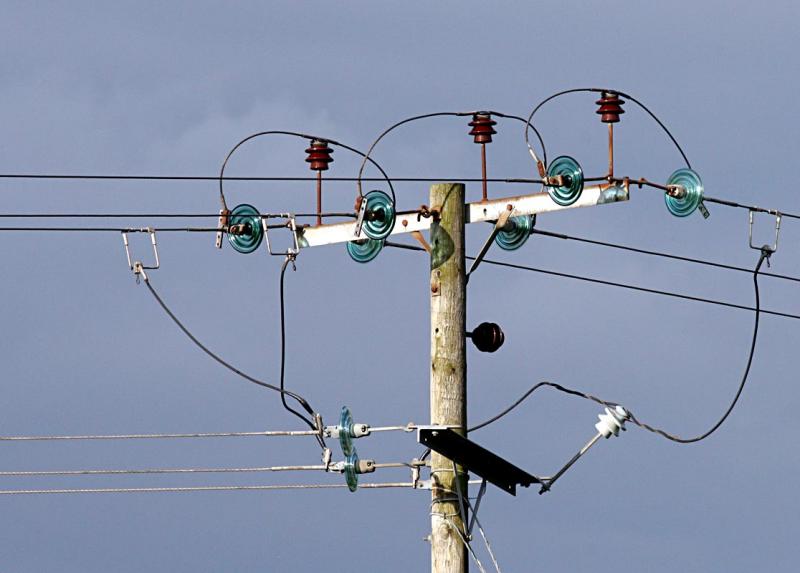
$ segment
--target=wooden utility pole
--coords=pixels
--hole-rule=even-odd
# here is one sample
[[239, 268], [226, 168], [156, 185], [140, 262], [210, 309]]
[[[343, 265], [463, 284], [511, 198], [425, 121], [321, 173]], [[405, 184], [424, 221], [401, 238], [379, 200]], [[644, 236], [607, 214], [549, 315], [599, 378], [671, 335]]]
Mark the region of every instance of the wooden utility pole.
[[[430, 209], [434, 212], [430, 230], [431, 258], [430, 292], [431, 298], [431, 360], [430, 381], [431, 425], [450, 425], [461, 435], [466, 435], [466, 277], [464, 244], [465, 228], [465, 186], [459, 183], [433, 184], [430, 189]], [[431, 523], [431, 573], [466, 573], [468, 569], [468, 551], [458, 533], [465, 535], [465, 526], [458, 500], [459, 484], [462, 495], [467, 496], [467, 478], [461, 467], [455, 475], [452, 461], [433, 451], [431, 457], [432, 498]]]

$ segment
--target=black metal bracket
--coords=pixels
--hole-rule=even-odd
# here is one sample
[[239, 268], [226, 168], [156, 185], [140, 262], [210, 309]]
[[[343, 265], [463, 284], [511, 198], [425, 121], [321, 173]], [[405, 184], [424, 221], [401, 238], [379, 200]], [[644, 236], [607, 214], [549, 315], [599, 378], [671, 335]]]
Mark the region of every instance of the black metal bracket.
[[418, 427], [418, 442], [426, 446], [462, 466], [468, 471], [477, 475], [512, 495], [516, 495], [516, 485], [528, 487], [533, 483], [543, 484], [542, 479], [532, 475], [472, 441], [461, 436], [451, 429], [437, 426]]

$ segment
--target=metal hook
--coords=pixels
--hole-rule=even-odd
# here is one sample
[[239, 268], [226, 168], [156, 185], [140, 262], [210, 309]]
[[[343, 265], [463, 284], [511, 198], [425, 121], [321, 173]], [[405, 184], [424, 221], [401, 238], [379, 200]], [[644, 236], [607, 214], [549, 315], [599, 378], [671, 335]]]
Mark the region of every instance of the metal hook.
[[[138, 283], [141, 276], [147, 281], [147, 276], [144, 270], [154, 270], [160, 268], [160, 263], [157, 245], [156, 233], [153, 228], [148, 227], [143, 229], [134, 229], [122, 231], [122, 237], [129, 269], [133, 271]], [[128, 238], [128, 232], [147, 232], [150, 236], [155, 261], [153, 265], [149, 266], [144, 265], [141, 261], [132, 260]]]
[[775, 218], [775, 239], [773, 245], [766, 244], [759, 246], [753, 245], [754, 209], [749, 209], [749, 244], [750, 248], [763, 252], [767, 252], [771, 255], [777, 251], [779, 239], [780, 227], [782, 215], [780, 212], [774, 212]]

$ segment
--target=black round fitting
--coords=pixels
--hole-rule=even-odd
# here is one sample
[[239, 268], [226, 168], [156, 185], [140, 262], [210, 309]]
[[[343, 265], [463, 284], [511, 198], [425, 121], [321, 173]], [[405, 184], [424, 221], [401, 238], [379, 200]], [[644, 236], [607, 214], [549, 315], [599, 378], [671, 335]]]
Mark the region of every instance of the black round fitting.
[[474, 345], [479, 351], [484, 352], [492, 353], [496, 351], [503, 345], [505, 338], [504, 334], [500, 326], [497, 323], [483, 322], [476, 327], [471, 333], [467, 333], [467, 336], [471, 338]]

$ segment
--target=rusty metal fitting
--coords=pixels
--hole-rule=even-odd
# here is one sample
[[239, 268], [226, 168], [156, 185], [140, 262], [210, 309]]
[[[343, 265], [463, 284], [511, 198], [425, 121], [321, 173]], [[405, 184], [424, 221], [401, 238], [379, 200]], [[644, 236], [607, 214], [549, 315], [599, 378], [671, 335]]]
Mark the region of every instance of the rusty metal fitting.
[[360, 212], [361, 207], [363, 202], [364, 202], [364, 198], [363, 195], [358, 195], [355, 201], [354, 205], [354, 209], [356, 213]]
[[626, 112], [621, 108], [625, 101], [620, 99], [618, 94], [614, 92], [602, 92], [601, 98], [595, 102], [600, 107], [596, 111], [597, 114], [601, 115], [601, 122], [606, 123], [616, 123], [620, 121], [620, 115]]
[[476, 113], [472, 115], [472, 120], [468, 125], [472, 128], [468, 135], [474, 136], [474, 142], [479, 144], [492, 143], [492, 135], [497, 133], [493, 126], [498, 123], [492, 119], [490, 114], [486, 113]]
[[545, 177], [545, 185], [555, 187], [562, 187], [570, 185], [570, 179], [568, 176], [560, 175]]
[[432, 218], [438, 222], [440, 214], [440, 210], [436, 208], [429, 208], [426, 204], [421, 204], [417, 211], [417, 218], [418, 222], [421, 218]]
[[305, 160], [309, 165], [310, 169], [316, 171], [321, 171], [328, 170], [328, 164], [334, 161], [331, 155], [333, 151], [329, 146], [327, 141], [321, 140], [313, 140], [308, 148], [305, 150], [308, 156]]
[[244, 235], [248, 235], [252, 234], [252, 228], [249, 223], [241, 223], [228, 226], [228, 234], [236, 236]]
[[687, 192], [686, 188], [681, 185], [666, 185], [667, 189], [666, 194], [672, 197], [677, 198], [682, 198], [686, 196]]

